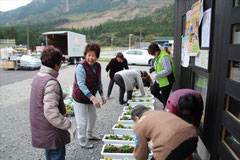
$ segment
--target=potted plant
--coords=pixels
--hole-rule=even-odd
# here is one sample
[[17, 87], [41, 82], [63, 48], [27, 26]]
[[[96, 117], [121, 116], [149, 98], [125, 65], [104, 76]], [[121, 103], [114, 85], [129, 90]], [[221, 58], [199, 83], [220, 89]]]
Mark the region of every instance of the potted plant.
[[[123, 110], [124, 114], [125, 113], [129, 111], [132, 111], [132, 109], [127, 108], [129, 107], [124, 107]], [[154, 110], [154, 106], [150, 106], [147, 102], [147, 106], [145, 105], [148, 109], [149, 110]], [[132, 108], [133, 108], [133, 107], [132, 106]]]
[[111, 145], [105, 144], [102, 149], [101, 154], [102, 156], [103, 154], [103, 156], [108, 158], [109, 157], [119, 159], [124, 159], [126, 158], [130, 160], [131, 158], [131, 160], [135, 159], [133, 155], [134, 145], [117, 144]]
[[140, 99], [136, 100], [136, 98], [133, 102], [133, 98], [132, 100], [128, 100], [128, 104], [132, 106], [137, 106], [135, 105], [141, 104], [147, 106], [147, 104], [151, 106], [153, 106], [153, 105], [155, 101], [154, 99], [150, 99], [152, 100], [148, 99], [148, 101], [144, 100], [145, 99]]
[[131, 116], [131, 110], [125, 112], [124, 113], [123, 111], [122, 116]]
[[135, 123], [131, 118], [131, 116], [123, 115], [125, 116], [121, 116], [118, 118], [118, 122], [122, 123], [123, 124], [130, 124], [134, 125]]
[[104, 136], [102, 140], [105, 144], [135, 144], [134, 137], [133, 135], [114, 135], [116, 134], [112, 135], [107, 134], [105, 135]]
[[133, 135], [133, 125], [123, 124], [119, 122], [117, 123], [119, 124], [115, 124], [112, 128], [114, 132], [114, 134], [119, 135], [129, 134]]

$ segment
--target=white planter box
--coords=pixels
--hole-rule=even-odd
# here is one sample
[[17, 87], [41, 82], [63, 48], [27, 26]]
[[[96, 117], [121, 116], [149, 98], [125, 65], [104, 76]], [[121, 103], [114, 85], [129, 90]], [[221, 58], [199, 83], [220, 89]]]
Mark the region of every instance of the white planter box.
[[[133, 153], [108, 153], [104, 152], [105, 146], [108, 144], [104, 144], [102, 149], [101, 151], [101, 155], [108, 158], [118, 159], [122, 159], [123, 160], [124, 158], [128, 158], [129, 160], [133, 160], [135, 159], [133, 155]], [[123, 145], [119, 144], [111, 144], [117, 147], [121, 147]], [[129, 145], [133, 147], [135, 146], [133, 145]]]
[[[133, 91], [132, 95], [139, 96], [141, 96], [141, 94], [140, 90], [135, 90], [137, 91]], [[149, 88], [144, 88], [145, 92], [145, 95], [147, 95], [151, 94], [151, 90], [150, 92]]]
[[[118, 121], [119, 122], [123, 124], [135, 125], [134, 124], [136, 123], [132, 120], [122, 120], [120, 119], [124, 116], [119, 116]], [[126, 116], [130, 118], [132, 117], [130, 116]]]
[[[127, 158], [129, 160], [135, 160], [135, 157], [134, 159], [133, 153], [108, 153], [104, 152], [104, 149], [107, 144], [104, 144], [102, 149], [101, 151], [101, 155], [108, 158], [113, 158], [113, 160], [118, 159], [124, 160], [124, 158]], [[148, 160], [152, 157], [153, 153], [151, 153], [153, 152], [149, 153]], [[113, 145], [117, 147], [123, 146], [120, 144], [111, 144]], [[130, 144], [130, 146], [135, 147], [135, 146]]]
[[[116, 159], [112, 158], [112, 160], [123, 160], [121, 159]], [[105, 159], [101, 159], [99, 160], [103, 160]], [[109, 159], [108, 158], [108, 160], [109, 160]]]
[[[123, 112], [125, 112], [129, 111], [128, 108], [128, 106], [126, 106], [123, 108]], [[148, 106], [151, 108], [148, 110], [154, 110], [154, 106]], [[134, 105], [133, 108], [135, 107]]]
[[140, 95], [136, 95], [134, 94], [133, 93], [132, 98], [138, 99], [142, 98], [147, 99], [145, 98], [150, 99], [154, 99], [154, 96], [152, 94], [148, 95], [147, 95], [144, 97]]
[[[132, 141], [128, 140], [130, 141], [124, 140], [110, 140], [105, 138], [110, 136], [112, 135], [107, 134], [105, 135], [104, 136], [102, 140], [105, 144], [131, 144], [135, 145], [134, 137], [135, 138], [133, 135], [128, 135], [130, 136], [134, 139]], [[117, 135], [115, 136], [121, 137], [124, 135]]]
[[121, 115], [121, 116], [125, 116], [123, 115], [130, 117], [132, 116], [130, 115], [124, 115], [127, 113], [127, 111], [124, 111]]
[[137, 100], [133, 102], [132, 100], [128, 100], [128, 102], [127, 103], [131, 106], [135, 106], [139, 104], [143, 105], [147, 107], [149, 104], [149, 106], [153, 106], [153, 105], [155, 101], [154, 99], [150, 99], [149, 98], [150, 102], [146, 101], [146, 100], [145, 98], [143, 102], [138, 101], [140, 100], [138, 99], [134, 99]]
[[[129, 135], [133, 135], [134, 133], [133, 134], [133, 129], [121, 128], [116, 128], [114, 127], [118, 125], [119, 124], [115, 124], [112, 128], [112, 129], [114, 132], [114, 134], [118, 135], [122, 135], [126, 134]], [[122, 124], [126, 127], [130, 126], [134, 126], [132, 125], [130, 125]]]

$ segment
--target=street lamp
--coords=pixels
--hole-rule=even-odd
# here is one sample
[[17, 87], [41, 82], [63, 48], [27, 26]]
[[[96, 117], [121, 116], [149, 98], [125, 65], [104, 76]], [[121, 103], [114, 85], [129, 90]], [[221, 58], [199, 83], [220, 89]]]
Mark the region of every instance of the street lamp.
[[129, 34], [129, 49], [131, 49], [131, 38], [133, 35], [134, 34]]

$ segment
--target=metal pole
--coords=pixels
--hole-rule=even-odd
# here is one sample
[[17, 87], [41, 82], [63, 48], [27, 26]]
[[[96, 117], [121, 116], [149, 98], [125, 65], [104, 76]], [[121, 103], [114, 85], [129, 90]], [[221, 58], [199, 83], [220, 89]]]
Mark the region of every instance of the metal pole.
[[27, 25], [27, 48], [29, 51], [29, 25]]
[[129, 34], [129, 49], [131, 49], [131, 38], [132, 34]]
[[112, 32], [111, 43], [111, 47], [113, 47], [113, 34]]
[[141, 45], [142, 33], [142, 28], [140, 28], [140, 48], [141, 50]]

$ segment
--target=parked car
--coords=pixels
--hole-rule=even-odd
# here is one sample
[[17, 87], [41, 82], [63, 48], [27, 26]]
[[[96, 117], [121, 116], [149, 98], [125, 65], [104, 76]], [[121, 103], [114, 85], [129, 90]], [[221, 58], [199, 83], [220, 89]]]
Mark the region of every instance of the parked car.
[[154, 56], [150, 55], [149, 55], [147, 50], [137, 49], [129, 49], [131, 50], [127, 50], [123, 52], [124, 58], [126, 58], [128, 62], [128, 64], [135, 64], [148, 65], [152, 65], [154, 62]]

